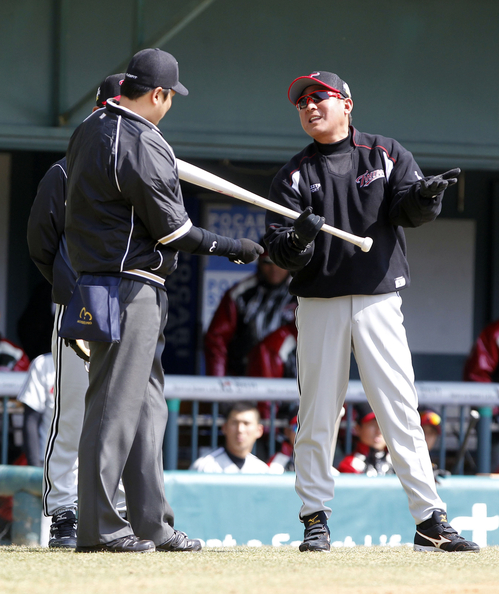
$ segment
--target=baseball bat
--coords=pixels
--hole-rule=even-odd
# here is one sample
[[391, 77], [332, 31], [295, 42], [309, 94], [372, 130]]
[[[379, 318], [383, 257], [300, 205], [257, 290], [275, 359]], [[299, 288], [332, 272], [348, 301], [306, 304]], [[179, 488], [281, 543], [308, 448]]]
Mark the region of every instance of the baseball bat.
[[[179, 178], [184, 181], [206, 188], [213, 191], [227, 195], [277, 213], [292, 219], [297, 219], [301, 214], [250, 192], [226, 180], [208, 172], [198, 167], [181, 160], [177, 159]], [[361, 248], [362, 252], [367, 252], [371, 249], [373, 242], [372, 238], [368, 237], [360, 237], [341, 230], [324, 223], [321, 230], [351, 243]]]
[[460, 463], [464, 457], [466, 453], [468, 443], [472, 432], [478, 422], [480, 417], [479, 413], [475, 410], [470, 410], [470, 419], [467, 430], [460, 448], [458, 452], [454, 466], [452, 470], [452, 474], [456, 474], [458, 472]]

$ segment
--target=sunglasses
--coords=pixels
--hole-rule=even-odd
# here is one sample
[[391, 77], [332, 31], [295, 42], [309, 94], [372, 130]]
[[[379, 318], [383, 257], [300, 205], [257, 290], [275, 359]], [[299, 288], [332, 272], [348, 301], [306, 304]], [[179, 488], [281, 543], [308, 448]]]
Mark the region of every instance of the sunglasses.
[[339, 92], [327, 91], [315, 91], [311, 93], [303, 96], [299, 98], [296, 104], [297, 109], [302, 110], [306, 108], [310, 102], [317, 104], [323, 101], [334, 97], [338, 99], [344, 99]]

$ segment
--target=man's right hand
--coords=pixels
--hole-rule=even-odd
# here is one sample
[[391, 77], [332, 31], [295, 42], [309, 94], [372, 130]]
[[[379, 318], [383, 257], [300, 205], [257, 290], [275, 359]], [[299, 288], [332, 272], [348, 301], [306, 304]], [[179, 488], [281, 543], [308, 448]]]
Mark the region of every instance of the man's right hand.
[[237, 246], [235, 251], [230, 253], [228, 257], [229, 260], [237, 264], [247, 264], [252, 262], [258, 258], [264, 251], [263, 247], [257, 243], [247, 238], [244, 238], [238, 241], [241, 247]]
[[292, 240], [294, 245], [301, 251], [305, 250], [314, 240], [325, 222], [325, 218], [312, 213], [312, 206], [308, 206], [295, 221], [291, 235]]

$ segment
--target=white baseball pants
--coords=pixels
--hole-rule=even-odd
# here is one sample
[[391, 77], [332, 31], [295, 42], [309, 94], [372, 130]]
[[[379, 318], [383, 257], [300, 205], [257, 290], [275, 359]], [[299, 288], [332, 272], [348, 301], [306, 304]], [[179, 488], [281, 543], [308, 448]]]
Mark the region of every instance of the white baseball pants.
[[[85, 404], [85, 396], [89, 383], [89, 379], [83, 360], [77, 356], [73, 349], [65, 345], [64, 340], [57, 335], [66, 307], [58, 304], [56, 308], [52, 338], [52, 352], [55, 368], [54, 397], [54, 406], [52, 419], [46, 445], [43, 481], [43, 510], [45, 516], [52, 516], [57, 512], [66, 509], [77, 510], [78, 449], [83, 421]], [[121, 482], [117, 504], [117, 509], [123, 512], [126, 508], [124, 491]]]
[[417, 524], [429, 518], [435, 509], [447, 509], [437, 493], [429, 454], [420, 422], [411, 356], [407, 341], [401, 309], [401, 298], [397, 293], [369, 296], [348, 296], [328, 299], [310, 298], [299, 298], [296, 315], [298, 331], [297, 350], [298, 378], [300, 396], [299, 425], [295, 446], [296, 490], [303, 503], [300, 512], [300, 518], [322, 510], [330, 517], [331, 509], [324, 504], [334, 497], [331, 444], [333, 440], [335, 425], [344, 402], [349, 380], [350, 356], [353, 351], [367, 398], [375, 414], [391, 455], [396, 473], [408, 497], [410, 511]]

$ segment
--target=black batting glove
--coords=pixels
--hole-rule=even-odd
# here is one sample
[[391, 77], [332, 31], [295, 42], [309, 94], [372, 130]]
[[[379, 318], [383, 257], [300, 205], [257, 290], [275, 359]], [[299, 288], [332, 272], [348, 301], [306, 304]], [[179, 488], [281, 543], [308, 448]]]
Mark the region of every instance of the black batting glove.
[[237, 264], [247, 264], [252, 262], [258, 258], [264, 252], [264, 248], [250, 239], [244, 238], [240, 240], [237, 240], [235, 249], [229, 254], [228, 259]]
[[302, 251], [308, 248], [308, 247], [314, 240], [325, 222], [325, 218], [312, 213], [312, 206], [308, 206], [295, 221], [291, 234], [292, 241], [295, 247]]
[[461, 172], [460, 168], [456, 168], [439, 175], [425, 177], [420, 180], [420, 188], [419, 192], [421, 197], [426, 198], [435, 198], [439, 194], [445, 191], [448, 187], [457, 183], [458, 177]]

